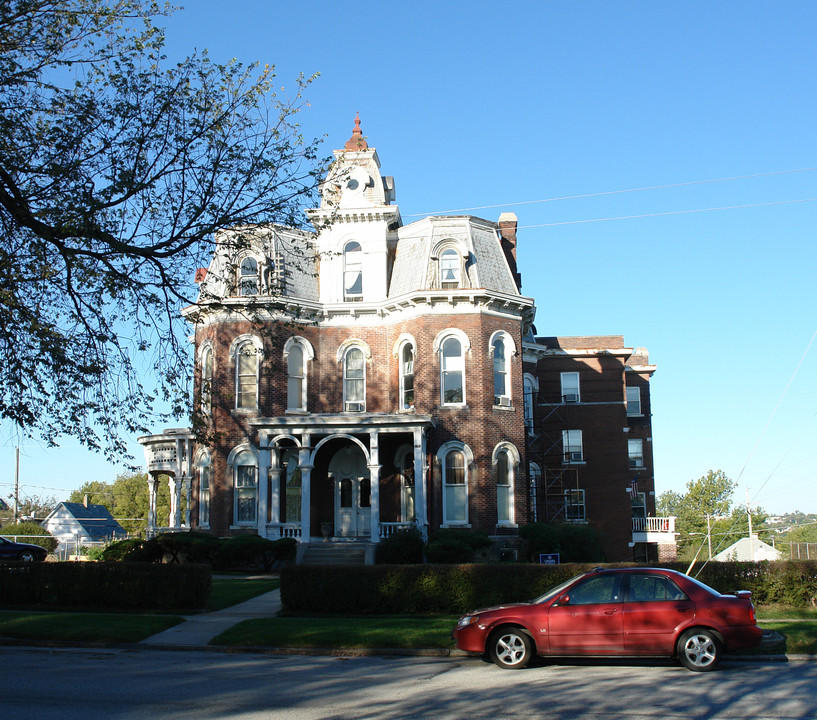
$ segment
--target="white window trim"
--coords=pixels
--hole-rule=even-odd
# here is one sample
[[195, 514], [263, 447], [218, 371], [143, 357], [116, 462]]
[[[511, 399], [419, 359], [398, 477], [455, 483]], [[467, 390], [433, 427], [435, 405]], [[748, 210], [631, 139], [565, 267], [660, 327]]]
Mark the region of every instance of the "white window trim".
[[[240, 528], [257, 527], [259, 514], [259, 492], [260, 488], [259, 465], [259, 460], [257, 452], [251, 445], [245, 443], [234, 448], [229, 455], [227, 461], [227, 466], [231, 482], [233, 506], [231, 528]], [[244, 454], [249, 454], [253, 460], [252, 464], [242, 463], [246, 466], [251, 466], [255, 468], [255, 516], [253, 520], [239, 521], [237, 517], [238, 513], [238, 504], [236, 500], [236, 494], [239, 466], [238, 461]]]
[[[468, 353], [470, 352], [471, 346], [468, 336], [461, 330], [457, 328], [448, 328], [437, 335], [433, 344], [433, 350], [437, 358], [438, 368], [438, 375], [440, 386], [440, 403], [441, 407], [456, 408], [467, 406], [467, 377], [466, 366]], [[462, 359], [462, 402], [454, 403], [446, 403], [444, 396], [442, 352], [442, 347], [445, 341], [452, 336], [459, 340], [461, 345]]]
[[505, 356], [505, 392], [499, 399], [497, 403], [497, 396], [493, 395], [493, 403], [494, 407], [511, 407], [512, 399], [512, 358], [516, 356], [517, 352], [516, 345], [511, 335], [505, 331], [495, 331], [489, 339], [488, 346], [488, 355], [491, 360], [492, 370], [492, 380], [496, 373], [494, 361], [494, 347], [497, 340], [501, 340], [504, 344]]
[[[645, 465], [644, 450], [644, 443], [642, 438], [628, 438], [628, 464], [630, 469], [644, 469]], [[639, 454], [634, 456], [632, 449], [638, 442]], [[633, 464], [634, 458], [636, 461], [640, 460], [640, 464]]]
[[[206, 340], [199, 348], [199, 361], [201, 373], [200, 382], [200, 408], [202, 413], [208, 416], [212, 414], [213, 385], [216, 369], [215, 354], [212, 341]], [[211, 361], [210, 377], [207, 376], [206, 360], [209, 353]]]
[[[443, 520], [441, 527], [449, 528], [470, 527], [470, 469], [474, 461], [473, 453], [467, 445], [459, 441], [450, 441], [443, 444], [439, 449], [436, 456], [440, 467], [443, 507]], [[456, 450], [462, 452], [464, 457], [465, 465], [465, 512], [466, 516], [464, 521], [448, 522], [448, 512], [445, 488], [447, 487], [446, 478], [446, 468], [445, 459], [449, 452]]]
[[[233, 380], [234, 398], [233, 407], [235, 412], [240, 413], [252, 413], [258, 411], [260, 403], [260, 381], [261, 364], [264, 355], [263, 350], [263, 344], [260, 338], [254, 335], [248, 334], [244, 334], [235, 338], [232, 343], [229, 352], [230, 358], [234, 365]], [[250, 344], [255, 348], [257, 360], [256, 365], [255, 404], [253, 407], [238, 407], [239, 396], [238, 387], [238, 372], [239, 368], [238, 357], [239, 353], [244, 346]]]
[[[355, 338], [344, 341], [338, 349], [336, 358], [341, 367], [341, 374], [343, 398], [343, 412], [365, 413], [367, 400], [367, 387], [368, 366], [371, 362], [372, 356], [371, 350], [368, 345], [364, 341]], [[363, 355], [363, 409], [359, 411], [346, 411], [346, 405], [347, 401], [346, 392], [346, 359], [348, 352], [353, 349], [358, 349], [362, 351]]]
[[[243, 252], [238, 256], [236, 264], [236, 295], [239, 297], [254, 297], [261, 294], [261, 272], [262, 264], [254, 253], [250, 252]], [[242, 265], [246, 259], [252, 259], [255, 263], [255, 274], [244, 276], [242, 273]], [[255, 293], [244, 293], [242, 285], [245, 277], [247, 278], [254, 277]]]
[[[196, 466], [198, 477], [198, 495], [197, 499], [198, 511], [198, 527], [206, 529], [210, 527], [209, 518], [212, 495], [213, 477], [213, 468], [211, 455], [208, 451], [204, 450], [199, 455]], [[205, 511], [204, 513], [205, 505], [202, 500], [202, 475], [204, 470], [208, 470], [209, 474], [208, 483], [208, 487], [207, 512], [208, 520], [204, 521]]]
[[[514, 528], [518, 527], [515, 516], [515, 481], [520, 461], [520, 456], [516, 447], [510, 443], [504, 442], [496, 446], [492, 454], [492, 465], [494, 477], [498, 479], [497, 475], [498, 471], [498, 459], [500, 453], [506, 453], [508, 460], [508, 483], [510, 488], [509, 493], [509, 519], [503, 522], [498, 520], [497, 527], [505, 527]], [[497, 481], [497, 512], [499, 499], [498, 496], [500, 484]]]
[[[581, 394], [580, 377], [578, 371], [571, 371], [569, 372], [562, 372], [560, 376], [561, 385], [560, 386], [561, 394], [560, 403], [581, 403]], [[575, 393], [571, 392], [566, 393], [565, 380], [565, 376], [575, 376], [576, 378], [575, 389]]]
[[[583, 434], [582, 430], [571, 429], [562, 431], [563, 457], [563, 464], [581, 464], [586, 463], [583, 442]], [[577, 445], [579, 450], [574, 450]], [[574, 457], [577, 453], [580, 457]]]
[[[364, 285], [365, 267], [362, 243], [354, 238], [348, 238], [342, 244], [342, 249], [341, 253], [342, 259], [342, 273], [341, 277], [342, 291], [342, 298], [344, 302], [358, 302], [363, 301], [365, 288]], [[349, 254], [347, 251], [348, 246], [353, 243], [357, 245], [360, 251], [354, 251], [359, 253], [360, 259], [359, 267], [360, 275], [361, 289], [359, 294], [347, 294], [347, 285], [346, 281], [347, 269], [347, 258]], [[358, 267], [355, 264], [350, 267]]]
[[[627, 386], [625, 392], [625, 400], [628, 417], [643, 417], [641, 393], [641, 388], [638, 386]], [[631, 402], [629, 397], [630, 391], [634, 391], [638, 394], [637, 402], [638, 408], [637, 412], [630, 412], [630, 406]]]
[[288, 408], [288, 401], [289, 395], [287, 389], [287, 413], [301, 413], [308, 412], [308, 387], [309, 363], [313, 361], [315, 356], [311, 343], [305, 338], [301, 336], [293, 336], [287, 339], [283, 349], [283, 358], [287, 368], [287, 383], [289, 380], [289, 372], [288, 361], [289, 355], [293, 347], [297, 346], [301, 348], [303, 357], [303, 366], [302, 370], [303, 374], [301, 395], [302, 395], [300, 408]]
[[[570, 523], [583, 524], [587, 523], [586, 500], [586, 495], [585, 490], [580, 488], [574, 489], [565, 489], [565, 521]], [[568, 517], [567, 506], [581, 508], [581, 518], [574, 518]], [[568, 498], [571, 493], [576, 493], [576, 497], [580, 498], [580, 502], [576, 503], [568, 503]]]
[[[538, 395], [539, 387], [538, 378], [529, 373], [524, 373], [523, 378], [523, 421], [528, 435], [532, 437], [535, 433], [535, 400]], [[530, 414], [528, 417], [528, 410], [530, 410]], [[529, 387], [532, 392], [528, 392]]]

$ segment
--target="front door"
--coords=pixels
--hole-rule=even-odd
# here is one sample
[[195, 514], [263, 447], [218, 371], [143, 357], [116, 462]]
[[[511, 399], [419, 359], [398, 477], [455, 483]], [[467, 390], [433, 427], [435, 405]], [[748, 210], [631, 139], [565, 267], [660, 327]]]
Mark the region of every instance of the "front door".
[[351, 445], [337, 452], [330, 463], [330, 471], [335, 483], [335, 536], [348, 538], [371, 537], [371, 485], [364, 454], [358, 447]]

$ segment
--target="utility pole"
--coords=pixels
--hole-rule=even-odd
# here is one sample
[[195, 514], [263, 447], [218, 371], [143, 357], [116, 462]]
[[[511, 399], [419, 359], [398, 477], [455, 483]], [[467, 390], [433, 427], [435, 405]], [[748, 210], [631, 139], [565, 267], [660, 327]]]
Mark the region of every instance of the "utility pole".
[[712, 554], [711, 531], [711, 516], [707, 513], [707, 536], [708, 548], [709, 560], [712, 561]]
[[14, 495], [13, 518], [13, 523], [16, 524], [18, 519], [19, 486], [19, 445], [15, 449], [16, 462], [15, 469], [15, 486]]
[[750, 550], [751, 555], [750, 556], [752, 562], [756, 561], [755, 560], [755, 556], [753, 539], [752, 520], [750, 504], [749, 497], [749, 488], [747, 485], [746, 492], [747, 504], [748, 526], [749, 530]]

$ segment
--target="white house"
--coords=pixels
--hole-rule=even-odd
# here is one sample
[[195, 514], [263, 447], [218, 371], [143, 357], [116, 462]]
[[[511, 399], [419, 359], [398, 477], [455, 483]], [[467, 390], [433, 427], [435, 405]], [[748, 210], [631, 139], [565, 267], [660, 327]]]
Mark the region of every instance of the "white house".
[[724, 550], [714, 556], [713, 560], [720, 562], [734, 561], [747, 562], [753, 562], [767, 560], [781, 560], [782, 554], [772, 546], [760, 540], [757, 535], [752, 535], [751, 539], [747, 537], [742, 538], [738, 541]]
[[49, 514], [42, 524], [59, 542], [57, 552], [67, 554], [78, 554], [77, 550], [85, 546], [109, 542], [115, 539], [124, 539], [128, 533], [112, 516], [105, 506], [97, 504], [62, 502]]

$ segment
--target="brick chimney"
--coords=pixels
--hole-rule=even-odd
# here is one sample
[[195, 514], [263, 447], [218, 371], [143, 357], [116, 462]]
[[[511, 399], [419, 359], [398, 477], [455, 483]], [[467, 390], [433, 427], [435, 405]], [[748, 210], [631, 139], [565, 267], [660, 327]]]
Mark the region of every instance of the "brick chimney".
[[518, 220], [516, 215], [511, 212], [502, 212], [499, 218], [498, 223], [501, 245], [502, 248], [518, 289], [521, 290], [521, 275], [517, 269], [517, 226]]

